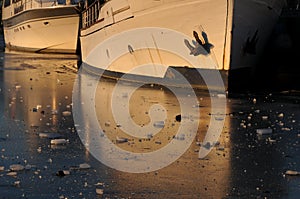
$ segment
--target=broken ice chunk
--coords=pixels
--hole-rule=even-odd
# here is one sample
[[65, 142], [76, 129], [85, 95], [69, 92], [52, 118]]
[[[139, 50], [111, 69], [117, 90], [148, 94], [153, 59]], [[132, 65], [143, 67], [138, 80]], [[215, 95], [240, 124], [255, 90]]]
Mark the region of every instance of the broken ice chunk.
[[165, 126], [165, 122], [163, 121], [158, 121], [154, 122], [153, 126], [159, 128], [163, 128]]
[[272, 129], [268, 128], [264, 129], [256, 129], [256, 133], [259, 135], [263, 135], [272, 134]]
[[10, 167], [9, 167], [11, 171], [20, 171], [24, 170], [24, 166], [19, 164], [12, 164], [14, 165], [10, 165]]
[[68, 141], [65, 139], [53, 139], [52, 141], [51, 139], [51, 144], [56, 145], [66, 144]]
[[296, 175], [300, 175], [300, 172], [291, 170], [287, 170], [285, 173], [286, 175], [290, 175], [295, 176]]

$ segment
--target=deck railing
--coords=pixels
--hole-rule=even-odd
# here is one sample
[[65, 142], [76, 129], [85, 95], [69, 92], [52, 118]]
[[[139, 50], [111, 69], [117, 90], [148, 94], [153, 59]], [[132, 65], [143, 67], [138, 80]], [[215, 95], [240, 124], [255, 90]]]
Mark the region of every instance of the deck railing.
[[103, 6], [105, 2], [110, 1], [108, 0], [96, 0], [90, 5], [86, 6], [87, 8], [82, 11], [82, 28], [84, 29], [91, 26], [97, 22], [100, 12], [101, 7]]
[[14, 14], [16, 14], [23, 11], [34, 8], [48, 7], [53, 6], [60, 4], [57, 0], [23, 0], [13, 0], [14, 10]]

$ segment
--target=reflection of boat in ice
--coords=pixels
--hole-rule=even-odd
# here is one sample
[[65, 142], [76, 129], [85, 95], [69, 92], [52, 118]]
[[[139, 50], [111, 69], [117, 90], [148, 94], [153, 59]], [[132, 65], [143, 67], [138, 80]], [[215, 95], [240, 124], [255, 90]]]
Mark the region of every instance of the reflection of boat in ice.
[[65, 5], [59, 4], [54, 0], [3, 0], [2, 16], [4, 32], [4, 37], [6, 48], [16, 50], [36, 52], [75, 53], [76, 53], [78, 40], [79, 20], [79, 13], [76, 5]]
[[[92, 66], [91, 68], [105, 69], [108, 76], [119, 76], [126, 74], [139, 75], [177, 80], [170, 68], [174, 68], [195, 84], [199, 83], [192, 68], [198, 68], [219, 71], [223, 74], [227, 84], [228, 70], [239, 75], [244, 72], [247, 76], [262, 54], [264, 46], [285, 4], [283, 0], [258, 0], [241, 1], [229, 0], [210, 0], [206, 1], [196, 0], [167, 0], [163, 1], [151, 0], [142, 1], [136, 0], [113, 0], [107, 1], [97, 0], [82, 12], [82, 28], [80, 32], [82, 62]], [[195, 66], [185, 57], [196, 58], [200, 64]], [[139, 70], [133, 70], [136, 66], [148, 64], [146, 68]], [[110, 38], [111, 43], [97, 48], [102, 43]], [[182, 48], [180, 55], [170, 51]], [[177, 38], [174, 32], [182, 34]], [[116, 53], [123, 53], [116, 59]], [[126, 35], [126, 31], [130, 33], [132, 35]], [[140, 29], [145, 29], [144, 33]], [[95, 55], [97, 59], [91, 57]], [[162, 68], [157, 65], [166, 67]]]

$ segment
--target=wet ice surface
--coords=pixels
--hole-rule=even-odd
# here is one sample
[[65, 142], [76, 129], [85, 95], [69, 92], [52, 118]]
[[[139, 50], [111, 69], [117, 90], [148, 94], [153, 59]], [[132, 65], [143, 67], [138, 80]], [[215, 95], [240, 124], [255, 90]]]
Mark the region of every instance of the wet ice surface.
[[[215, 116], [211, 111], [209, 94], [197, 90], [198, 103], [190, 106], [200, 108], [199, 127], [196, 137], [186, 153], [172, 164], [160, 170], [142, 174], [127, 173], [108, 168], [95, 159], [84, 147], [77, 134], [72, 115], [72, 91], [77, 72], [75, 68], [78, 60], [59, 57], [49, 58], [7, 54], [1, 56], [3, 63], [0, 69], [0, 176], [0, 198], [297, 198], [300, 192], [300, 175], [289, 175], [300, 171], [299, 143], [300, 139], [300, 96], [298, 92], [268, 93], [257, 95], [238, 95], [227, 100], [225, 123], [219, 142], [205, 159], [198, 160], [199, 146], [207, 130], [210, 118]], [[181, 121], [175, 119], [180, 111], [177, 100], [169, 91], [155, 87], [139, 88], [132, 97], [130, 108], [133, 119], [139, 125], [149, 122], [149, 106], [160, 102], [168, 114], [167, 122], [163, 123], [160, 118], [154, 122], [157, 129], [163, 129], [161, 134], [154, 135], [153, 140], [133, 138], [119, 131], [125, 125], [114, 121], [109, 106], [105, 106], [114, 86], [114, 82], [105, 80], [98, 87], [96, 110], [100, 123], [113, 143], [126, 150], [145, 152], [158, 149], [168, 144]], [[129, 140], [119, 143], [117, 138], [125, 138]], [[128, 98], [128, 93], [122, 93], [122, 98]], [[261, 129], [261, 133], [257, 133], [257, 129]]]

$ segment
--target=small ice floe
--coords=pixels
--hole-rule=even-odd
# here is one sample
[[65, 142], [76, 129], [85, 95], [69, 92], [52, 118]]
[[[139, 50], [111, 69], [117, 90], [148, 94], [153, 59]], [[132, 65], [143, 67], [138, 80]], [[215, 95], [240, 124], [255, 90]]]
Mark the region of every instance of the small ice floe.
[[256, 129], [256, 133], [259, 135], [265, 135], [272, 134], [273, 130], [269, 128], [264, 128], [266, 129]]
[[9, 169], [11, 170], [9, 171], [20, 171], [24, 170], [25, 167], [23, 165], [17, 164], [12, 164], [14, 165], [10, 165]]
[[155, 141], [155, 144], [159, 144], [158, 145], [162, 144], [162, 142], [158, 140], [159, 141]]
[[202, 143], [201, 147], [202, 147], [208, 150], [212, 148], [214, 146], [209, 142], [204, 143], [206, 144]]
[[106, 123], [105, 121], [105, 126], [109, 127], [111, 124], [108, 120]]
[[92, 167], [90, 165], [86, 163], [83, 163], [79, 165], [79, 169], [89, 169]]
[[25, 170], [31, 170], [32, 166], [32, 165], [27, 164], [26, 166], [25, 164]]
[[38, 147], [37, 152], [40, 153], [42, 152], [42, 148], [40, 147]]
[[71, 112], [69, 111], [63, 111], [62, 114], [65, 118], [66, 117], [71, 116]]
[[226, 95], [224, 94], [217, 94], [217, 97], [220, 98], [226, 98]]
[[99, 195], [103, 195], [104, 191], [104, 190], [100, 188], [96, 188], [96, 193]]
[[180, 140], [185, 140], [185, 134], [182, 134], [175, 136], [175, 139]]
[[119, 137], [117, 136], [116, 138], [116, 142], [119, 143], [123, 143], [128, 142], [128, 138]]
[[44, 133], [39, 133], [39, 137], [42, 138], [44, 138], [55, 139], [63, 137], [59, 134], [57, 133], [50, 133], [42, 132]]
[[300, 175], [300, 172], [291, 170], [287, 170], [285, 173], [285, 175], [295, 176]]
[[5, 175], [13, 177], [17, 176], [17, 172], [9, 172]]
[[283, 118], [285, 116], [283, 115], [285, 114], [282, 113], [278, 114], [279, 119], [280, 118]]
[[70, 171], [68, 170], [61, 170], [57, 172], [56, 171], [56, 176], [58, 176], [62, 177], [68, 175], [70, 175]]
[[268, 120], [268, 116], [262, 116], [262, 120]]
[[14, 186], [19, 187], [20, 185], [20, 181], [15, 181], [14, 184]]
[[99, 182], [94, 185], [96, 186], [104, 186], [104, 183], [103, 182]]
[[165, 122], [163, 121], [158, 121], [154, 122], [153, 126], [157, 128], [163, 128], [165, 126]]
[[60, 139], [52, 139], [50, 143], [53, 145], [61, 145], [69, 143], [68, 142], [68, 140], [62, 138]]
[[51, 111], [52, 116], [53, 115], [57, 115], [58, 114], [58, 110], [54, 109], [52, 110]]
[[276, 143], [276, 140], [271, 138], [268, 138], [268, 142], [271, 143]]
[[215, 116], [215, 120], [218, 121], [223, 121], [224, 119], [224, 117], [222, 116]]
[[224, 151], [225, 149], [225, 147], [223, 146], [217, 146], [216, 149], [220, 151]]

